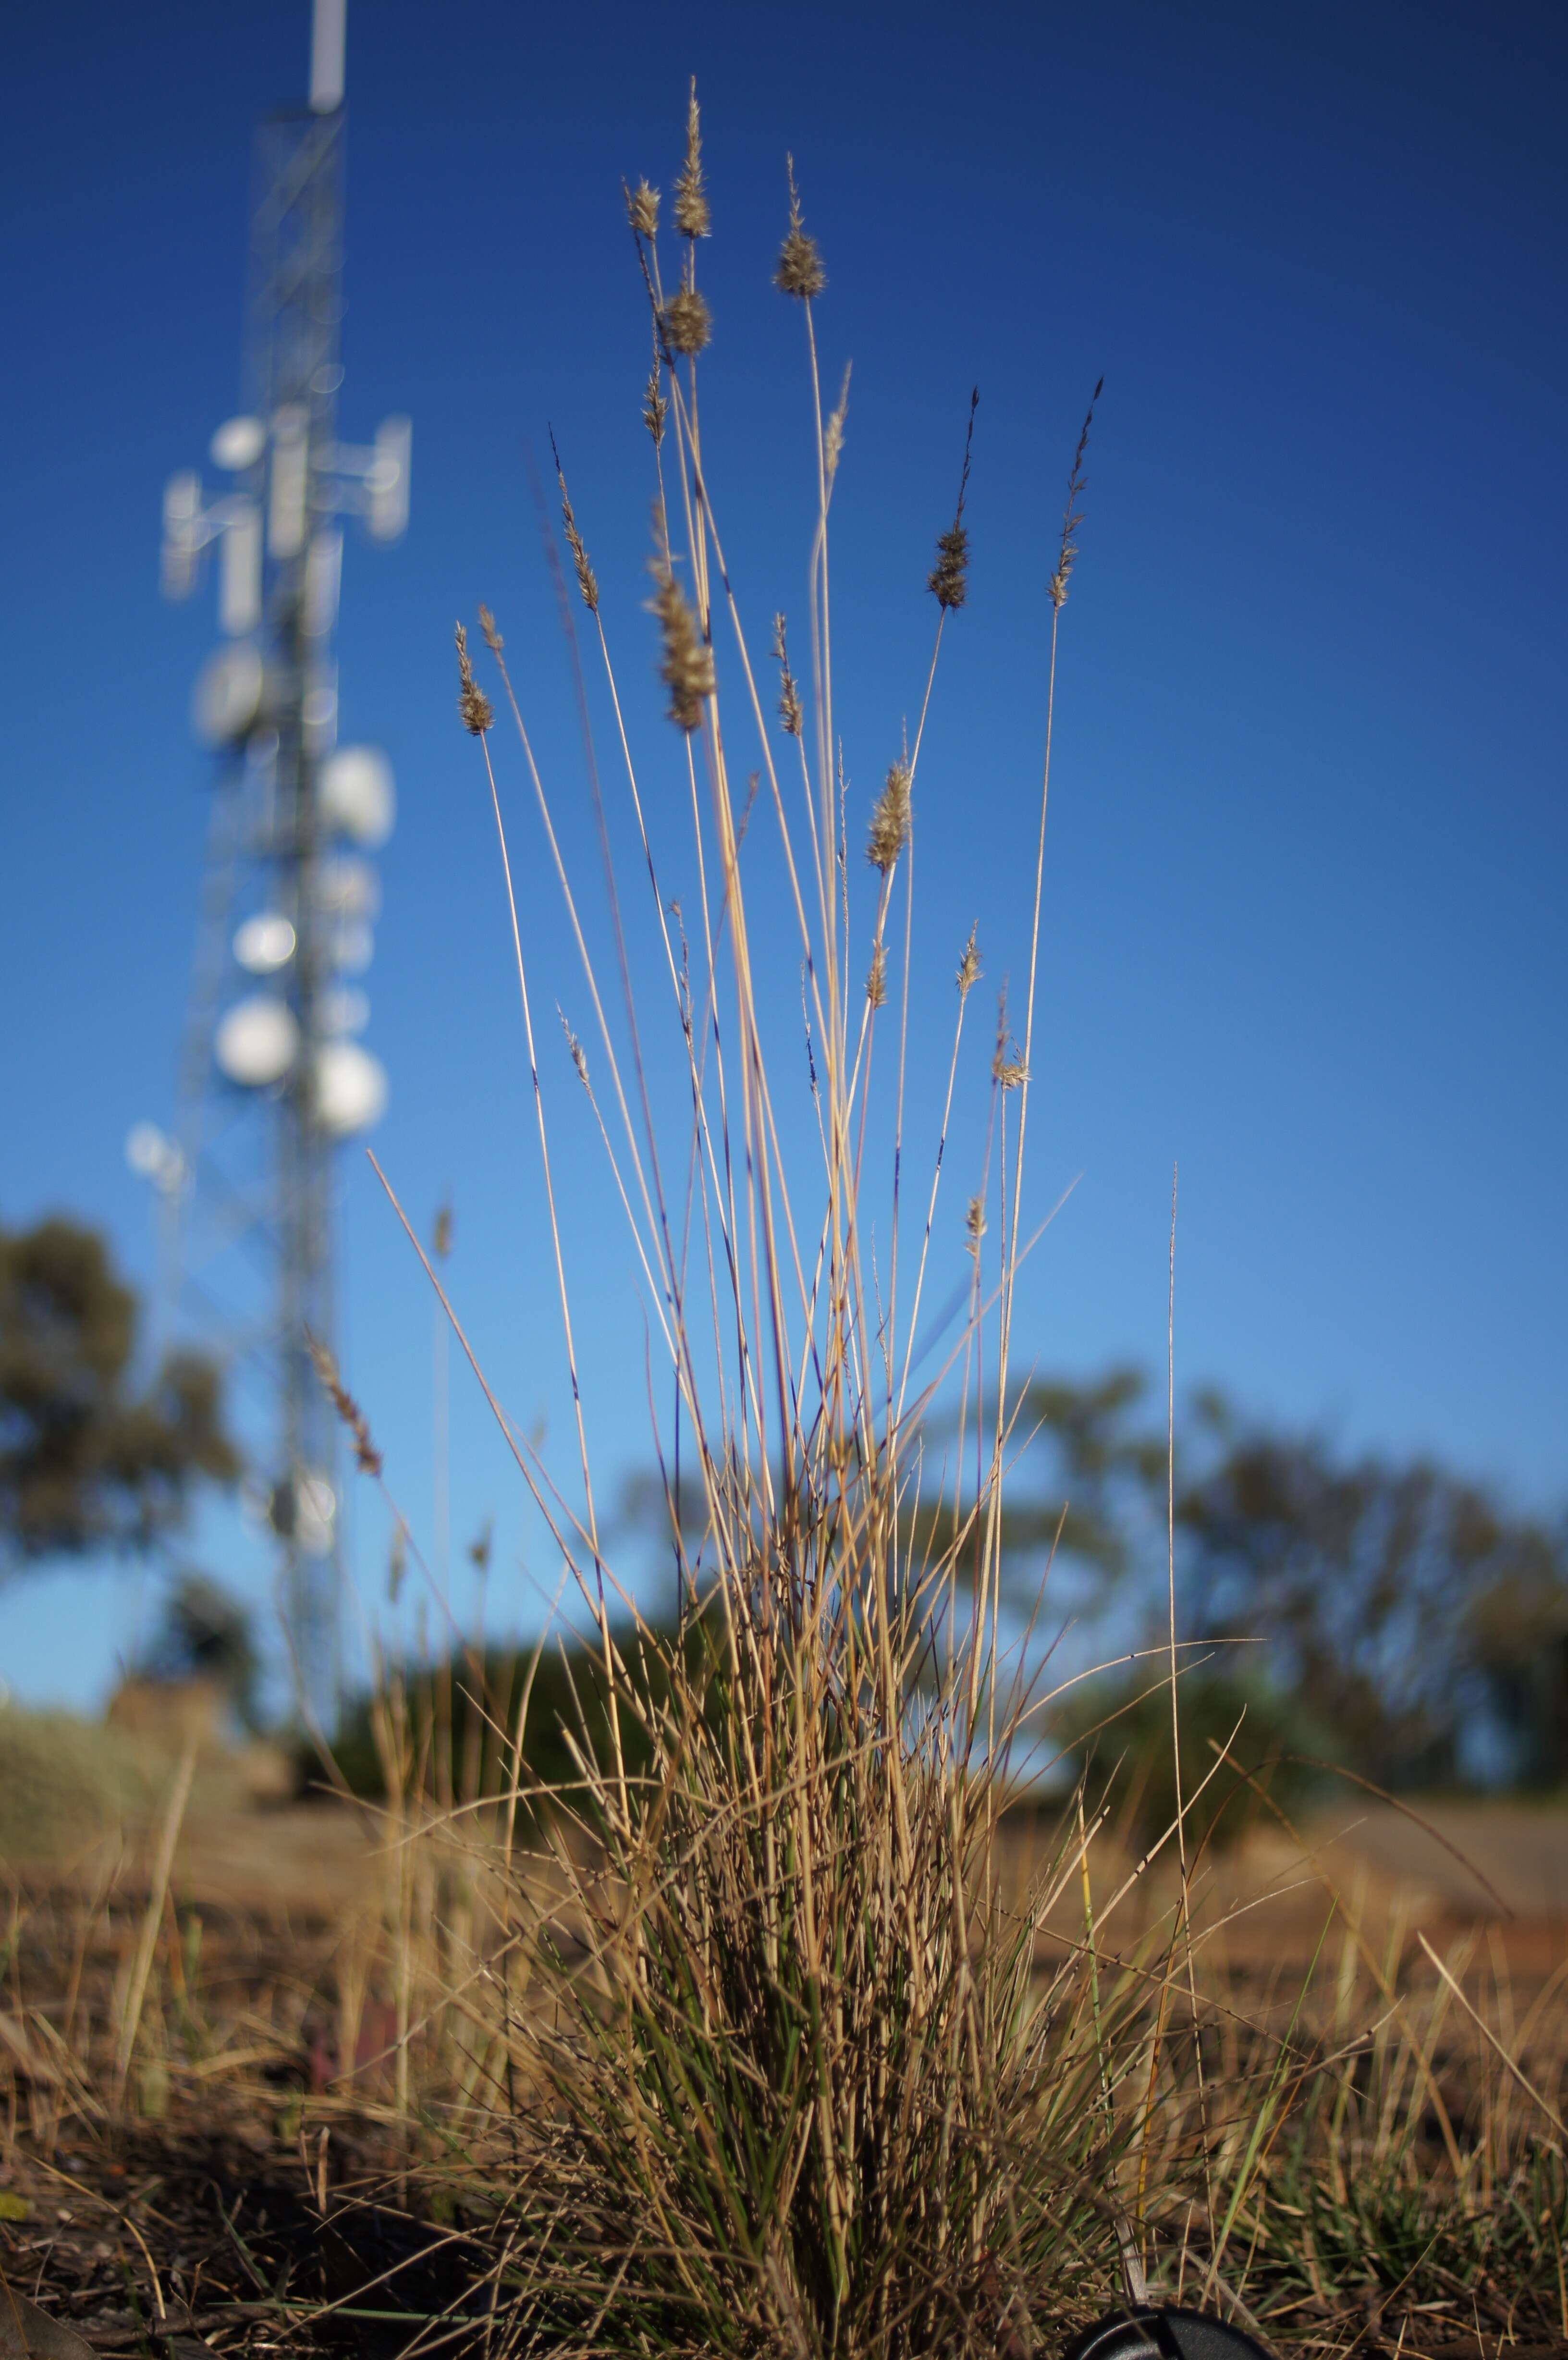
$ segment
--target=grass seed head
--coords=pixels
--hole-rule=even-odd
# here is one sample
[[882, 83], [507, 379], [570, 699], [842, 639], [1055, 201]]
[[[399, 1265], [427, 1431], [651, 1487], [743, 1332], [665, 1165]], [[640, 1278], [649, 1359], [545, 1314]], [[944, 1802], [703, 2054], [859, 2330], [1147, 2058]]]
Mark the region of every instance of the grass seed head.
[[887, 953], [885, 941], [878, 940], [875, 945], [866, 984], [866, 995], [871, 1008], [874, 1011], [885, 1005], [887, 997]]
[[660, 192], [642, 177], [634, 190], [627, 190], [626, 196], [627, 220], [635, 234], [651, 240], [657, 235]]
[[715, 683], [712, 653], [701, 636], [694, 613], [677, 582], [668, 569], [655, 567], [659, 586], [649, 607], [660, 621], [664, 650], [659, 672], [670, 693], [669, 716], [689, 734], [701, 727], [703, 701], [714, 694]]
[[459, 715], [463, 726], [473, 736], [483, 737], [494, 723], [494, 709], [490, 700], [475, 683], [467, 649], [467, 637], [464, 626], [458, 621], [454, 635], [460, 671]]
[[335, 1412], [351, 1435], [354, 1447], [356, 1464], [361, 1470], [376, 1477], [382, 1471], [383, 1460], [371, 1437], [366, 1418], [356, 1401], [343, 1384], [332, 1354], [325, 1345], [311, 1336], [309, 1339], [310, 1353], [319, 1382], [332, 1402]]
[[797, 300], [809, 300], [821, 294], [825, 284], [825, 273], [815, 241], [804, 232], [798, 193], [793, 172], [792, 156], [787, 158], [789, 197], [789, 230], [781, 247], [774, 284], [782, 291]]
[[711, 235], [711, 218], [701, 159], [700, 116], [693, 77], [689, 100], [685, 159], [676, 180], [675, 219], [680, 234], [691, 240]]
[[657, 449], [661, 447], [669, 403], [661, 391], [660, 364], [656, 353], [645, 390], [642, 414], [643, 421]]
[[585, 1054], [579, 1038], [572, 1030], [564, 1014], [558, 1005], [558, 1013], [574, 1068], [583, 1086], [592, 1096], [592, 1088]]
[[599, 602], [598, 585], [575, 520], [552, 431], [550, 443], [561, 494], [563, 531], [572, 559], [580, 592], [585, 606], [591, 612], [597, 614]]
[[1086, 488], [1086, 478], [1082, 469], [1094, 410], [1103, 388], [1103, 377], [1096, 383], [1074, 453], [1062, 526], [1058, 566], [1048, 586], [1048, 595], [1058, 614], [1065, 603], [1078, 546], [1073, 536], [1083, 515], [1075, 505]]
[[961, 998], [964, 1000], [982, 972], [976, 939], [977, 928], [973, 925], [954, 978]]
[[780, 724], [785, 732], [798, 738], [802, 735], [803, 711], [797, 683], [789, 668], [787, 650], [785, 617], [780, 613], [774, 617], [773, 655], [780, 669], [780, 692], [778, 707]]
[[846, 364], [838, 404], [828, 419], [823, 436], [823, 466], [826, 479], [830, 487], [835, 476], [844, 445], [850, 370]]
[[959, 494], [953, 524], [938, 538], [936, 563], [928, 577], [928, 587], [944, 611], [960, 607], [966, 602], [969, 537], [963, 518], [970, 470], [973, 432], [978, 397], [977, 388], [972, 393]]
[[970, 1199], [965, 1215], [966, 1244], [965, 1250], [978, 1259], [981, 1242], [986, 1229], [983, 1198], [977, 1195]]
[[1004, 1092], [1018, 1088], [1028, 1077], [1028, 1071], [1008, 1025], [1007, 991], [1005, 984], [997, 1001], [996, 1029], [992, 1063], [993, 1078]]
[[898, 759], [889, 767], [885, 786], [873, 810], [867, 847], [867, 858], [871, 865], [886, 875], [891, 869], [909, 837], [911, 804], [911, 774], [907, 763]]
[[662, 315], [663, 331], [666, 342], [671, 353], [693, 358], [704, 349], [711, 338], [711, 315], [706, 302], [694, 288], [683, 287], [665, 305]]
[[492, 654], [499, 658], [504, 649], [504, 640], [495, 624], [493, 612], [482, 602], [478, 608], [479, 620], [485, 643]]

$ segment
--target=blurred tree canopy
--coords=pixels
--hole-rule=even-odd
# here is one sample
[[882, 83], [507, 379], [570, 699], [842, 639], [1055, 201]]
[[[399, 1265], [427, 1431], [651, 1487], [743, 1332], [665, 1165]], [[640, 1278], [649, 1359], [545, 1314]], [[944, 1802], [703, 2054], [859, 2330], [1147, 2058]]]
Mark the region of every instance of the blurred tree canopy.
[[135, 1386], [137, 1298], [115, 1272], [106, 1245], [96, 1231], [56, 1217], [21, 1232], [0, 1229], [0, 1572], [87, 1550], [146, 1551], [181, 1522], [198, 1480], [233, 1481], [240, 1470], [240, 1459], [223, 1426], [219, 1371], [198, 1354], [168, 1355], [144, 1390]]
[[158, 1682], [178, 1682], [192, 1678], [208, 1679], [226, 1694], [244, 1728], [253, 1732], [260, 1725], [257, 1693], [261, 1666], [250, 1609], [208, 1576], [189, 1569], [179, 1578], [164, 1602], [158, 1625], [134, 1666], [137, 1677]]
[[[1207, 1661], [1188, 1660], [1180, 1685], [1184, 1793], [1192, 1795], [1240, 1721], [1232, 1765], [1216, 1777], [1192, 1826], [1223, 1841], [1258, 1808], [1248, 1772], [1289, 1809], [1312, 1787], [1303, 1756], [1321, 1756], [1390, 1787], [1463, 1782], [1489, 1765], [1521, 1783], [1568, 1784], [1568, 1528], [1517, 1513], [1482, 1486], [1427, 1459], [1339, 1452], [1324, 1436], [1250, 1422], [1214, 1392], [1195, 1395], [1177, 1422], [1173, 1498], [1178, 1625], [1184, 1641], [1214, 1643]], [[1085, 1382], [1035, 1381], [1015, 1404], [1001, 1537], [1004, 1583], [1027, 1613], [1048, 1562], [1071, 1615], [1111, 1614], [1120, 1644], [1162, 1645], [1165, 1627], [1167, 1432], [1139, 1371], [1118, 1366]], [[404, 1758], [415, 1777], [461, 1788], [465, 1775], [494, 1793], [504, 1774], [530, 1650], [509, 1648], [397, 1674]], [[1174, 1806], [1168, 1691], [1148, 1662], [1073, 1688], [1051, 1713], [1051, 1742], [1091, 1764], [1091, 1786], [1111, 1780], [1111, 1806], [1142, 1839], [1161, 1832]], [[605, 1719], [597, 1640], [566, 1633], [546, 1645], [536, 1668], [524, 1753], [537, 1778], [572, 1779], [570, 1730], [602, 1742]], [[676, 1503], [657, 1476], [627, 1487], [616, 1519], [624, 1537], [640, 1535], [666, 1562], [677, 1514], [691, 1562], [701, 1563], [703, 1510], [698, 1487], [686, 1481]], [[953, 1432], [933, 1423], [925, 1437], [925, 1497], [903, 1535], [915, 1563], [952, 1532], [953, 1473], [942, 1458]], [[350, 1713], [342, 1757], [350, 1783], [376, 1791], [383, 1776], [370, 1700]], [[713, 1633], [656, 1622], [657, 1642], [713, 1649]], [[616, 1630], [623, 1653], [638, 1644], [630, 1629]], [[628, 1760], [641, 1761], [637, 1735], [627, 1732]]]
[[[1188, 1639], [1267, 1641], [1265, 1665], [1249, 1673], [1239, 1651], [1206, 1677], [1253, 1688], [1258, 1711], [1270, 1692], [1332, 1736], [1336, 1758], [1382, 1785], [1443, 1784], [1465, 1776], [1486, 1749], [1518, 1778], [1552, 1784], [1568, 1778], [1568, 1526], [1516, 1513], [1483, 1486], [1429, 1459], [1339, 1453], [1322, 1434], [1281, 1431], [1243, 1417], [1219, 1393], [1196, 1394], [1176, 1427], [1173, 1504], [1179, 1628]], [[1164, 1623], [1167, 1436], [1149, 1426], [1143, 1380], [1121, 1369], [1082, 1386], [1060, 1382], [1030, 1388], [1017, 1430], [1036, 1430], [1053, 1458], [1035, 1479], [1028, 1450], [1012, 1481], [1004, 1557], [1017, 1589], [1034, 1588], [1065, 1504], [1061, 1547], [1098, 1572], [1101, 1597], [1143, 1598], [1152, 1626]]]
[[1380, 1784], [1447, 1783], [1465, 1769], [1466, 1722], [1499, 1710], [1503, 1667], [1568, 1631], [1568, 1553], [1562, 1532], [1508, 1512], [1483, 1488], [1425, 1459], [1399, 1462], [1371, 1454], [1342, 1460], [1320, 1437], [1292, 1437], [1244, 1427], [1213, 1395], [1198, 1405], [1197, 1434], [1185, 1457], [1201, 1463], [1176, 1498], [1188, 1626], [1199, 1636], [1251, 1630], [1274, 1641], [1272, 1672], [1334, 1728], [1346, 1759]]

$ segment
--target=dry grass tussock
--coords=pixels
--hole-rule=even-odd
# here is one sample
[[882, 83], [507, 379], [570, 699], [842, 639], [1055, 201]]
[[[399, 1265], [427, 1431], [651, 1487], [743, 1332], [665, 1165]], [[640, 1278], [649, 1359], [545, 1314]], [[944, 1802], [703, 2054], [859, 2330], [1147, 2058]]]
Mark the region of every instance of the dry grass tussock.
[[[479, 2338], [506, 2351], [857, 2360], [1045, 2351], [1141, 2276], [1337, 2350], [1371, 2315], [1446, 2301], [1456, 2319], [1555, 2319], [1564, 2211], [1559, 2094], [1526, 2060], [1556, 2000], [1499, 2057], [1440, 1977], [1413, 1998], [1362, 1931], [1343, 1919], [1294, 2001], [1243, 2011], [1235, 1981], [1204, 1962], [1185, 1858], [1169, 1901], [1127, 1939], [1127, 1894], [1093, 1867], [1101, 1830], [1070, 1809], [1026, 1877], [1002, 1831], [1012, 1762], [1040, 1700], [1009, 1680], [998, 1594], [1017, 1276], [1030, 1237], [1030, 1075], [1056, 662], [1085, 489], [1086, 421], [1060, 530], [1040, 552], [1042, 745], [1030, 938], [1008, 950], [1022, 1001], [966, 1045], [976, 942], [942, 949], [959, 967], [936, 1154], [916, 1182], [903, 1135], [920, 752], [945, 630], [965, 627], [967, 441], [955, 519], [933, 538], [933, 631], [908, 743], [890, 715], [882, 796], [858, 824], [846, 809], [834, 702], [829, 547], [848, 389], [824, 411], [814, 308], [825, 278], [790, 175], [779, 271], [782, 328], [800, 337], [815, 483], [804, 628], [758, 610], [778, 672], [768, 676], [725, 564], [716, 487], [704, 470], [696, 387], [710, 324], [697, 253], [714, 225], [693, 96], [666, 253], [654, 189], [627, 193], [655, 358], [648, 393], [657, 516], [652, 626], [591, 568], [586, 509], [564, 517], [657, 948], [654, 973], [631, 978], [613, 869], [604, 956], [555, 827], [561, 787], [542, 775], [494, 620], [482, 617], [493, 695], [458, 631], [460, 713], [498, 831], [567, 1370], [581, 1399], [550, 1085], [534, 1024], [540, 996], [581, 992], [590, 1015], [561, 1086], [587, 1091], [641, 1269], [658, 1385], [679, 1407], [657, 1440], [681, 1609], [672, 1633], [645, 1623], [615, 1579], [580, 1405], [571, 1473], [549, 1468], [496, 1406], [502, 1430], [596, 1635], [566, 1721], [572, 1768], [545, 1786], [530, 1765], [536, 1675], [486, 1702], [490, 1725], [456, 1760], [435, 1714], [390, 1678], [376, 1715], [388, 1795], [370, 1898], [321, 1961], [321, 2001], [284, 1972], [224, 2016], [179, 1935], [163, 1849], [139, 1917], [102, 1896], [83, 1923], [71, 2011], [20, 1992], [14, 2126], [43, 2156], [73, 2122], [245, 2099], [292, 2152], [321, 2216], [338, 2217], [343, 2163], [373, 2132], [405, 2203], [462, 2230], [485, 2267], [414, 2320], [426, 2349]], [[745, 821], [755, 792], [795, 931], [809, 1057], [769, 1032], [773, 994], [754, 970]], [[534, 975], [513, 895], [509, 801], [520, 784], [582, 957], [578, 981]], [[917, 1381], [912, 1344], [933, 1260], [967, 1244], [968, 1311], [942, 1369]], [[966, 1049], [991, 1078], [970, 1196], [943, 1205], [948, 1122]], [[651, 628], [673, 728], [634, 752], [615, 662], [646, 663]], [[680, 1122], [656, 1121], [660, 1025], [684, 1076]], [[955, 1420], [962, 1489], [922, 1449], [939, 1400]], [[654, 825], [674, 770], [691, 832], [678, 854]], [[274, 2314], [303, 2333], [302, 2278]], [[464, 1350], [460, 1313], [408, 1229]]]

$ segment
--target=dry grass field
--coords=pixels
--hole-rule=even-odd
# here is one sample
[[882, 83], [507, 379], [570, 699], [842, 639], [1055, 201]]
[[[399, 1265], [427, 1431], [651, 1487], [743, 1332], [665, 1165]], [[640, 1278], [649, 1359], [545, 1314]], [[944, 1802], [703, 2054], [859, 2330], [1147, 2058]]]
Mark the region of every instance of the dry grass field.
[[[506, 2210], [452, 2173], [453, 2147], [493, 2162], [510, 2136], [506, 2104], [463, 2070], [481, 2014], [452, 1999], [459, 1919], [484, 1878], [475, 1857], [500, 1841], [329, 1800], [246, 1808], [222, 1778], [191, 1796], [171, 1853], [157, 1814], [9, 1864], [5, 2001], [0, 2015], [0, 2261], [6, 2287], [103, 2353], [466, 2350], [508, 2341], [495, 2271], [506, 2245]], [[1425, 1828], [1386, 1803], [1318, 1813], [1297, 1840], [1270, 1829], [1194, 1871], [1194, 1977], [1172, 1976], [1171, 2036], [1195, 2012], [1203, 2030], [1164, 2108], [1192, 2111], [1192, 2064], [1207, 2059], [1207, 2174], [1183, 2124], [1172, 2123], [1155, 2172], [1169, 2181], [1147, 2211], [1159, 2279], [1212, 2305], [1210, 2209], [1235, 2215], [1218, 2268], [1236, 2316], [1304, 2351], [1466, 2355], [1568, 2348], [1562, 2256], [1562, 2117], [1568, 2088], [1568, 1812], [1544, 1805], [1443, 1801], [1420, 1807]], [[1178, 1884], [1158, 1862], [1116, 1899], [1135, 1865], [1105, 1833], [1087, 1848], [1087, 1883], [1105, 2007], [1153, 2017]], [[1041, 1988], [1084, 1947], [1084, 1878], [1072, 1875], [1041, 1925], [1033, 1976]], [[1002, 1884], [1018, 1893], [1061, 1847], [1051, 1820], [1013, 1819], [1001, 1832]], [[1539, 2215], [1530, 2239], [1508, 2217], [1527, 2183]], [[1240, 2164], [1258, 2121], [1269, 2126], [1240, 2190]], [[1290, 2227], [1312, 2233], [1291, 2259], [1279, 2247]], [[1486, 2230], [1502, 2219], [1510, 2232], [1490, 2254]]]

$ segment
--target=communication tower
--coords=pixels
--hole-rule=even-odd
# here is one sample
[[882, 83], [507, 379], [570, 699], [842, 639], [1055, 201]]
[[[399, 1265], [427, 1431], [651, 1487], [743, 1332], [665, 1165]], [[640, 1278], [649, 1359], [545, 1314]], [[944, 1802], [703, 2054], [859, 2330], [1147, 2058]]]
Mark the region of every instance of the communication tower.
[[396, 809], [390, 768], [376, 748], [339, 745], [335, 639], [345, 516], [359, 516], [373, 541], [395, 541], [408, 524], [411, 425], [405, 416], [386, 419], [368, 448], [339, 442], [345, 0], [315, 0], [309, 106], [266, 120], [256, 137], [245, 361], [245, 409], [213, 434], [210, 457], [228, 486], [213, 497], [195, 471], [171, 477], [163, 500], [162, 587], [171, 599], [190, 596], [212, 550], [223, 639], [196, 681], [191, 720], [214, 759], [213, 802], [174, 1136], [138, 1124], [126, 1151], [162, 1199], [165, 1318], [197, 1323], [259, 1415], [250, 1500], [277, 1540], [281, 1605], [301, 1698], [323, 1726], [333, 1724], [339, 1689], [343, 1539], [336, 1425], [311, 1361], [311, 1339], [335, 1349], [333, 1162], [341, 1143], [378, 1120], [387, 1098], [384, 1067], [359, 1042], [370, 1008], [359, 978], [370, 963], [380, 887], [369, 856], [387, 840]]

